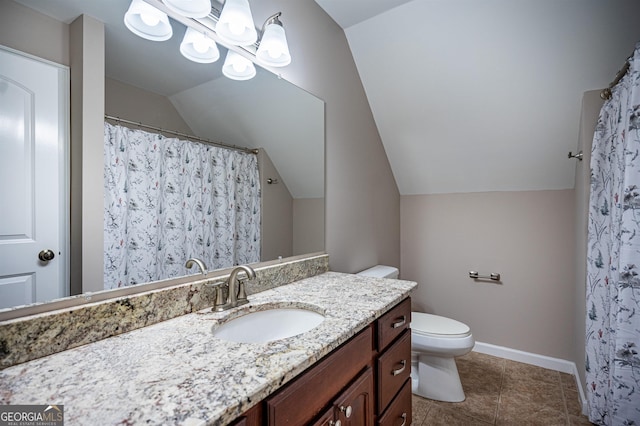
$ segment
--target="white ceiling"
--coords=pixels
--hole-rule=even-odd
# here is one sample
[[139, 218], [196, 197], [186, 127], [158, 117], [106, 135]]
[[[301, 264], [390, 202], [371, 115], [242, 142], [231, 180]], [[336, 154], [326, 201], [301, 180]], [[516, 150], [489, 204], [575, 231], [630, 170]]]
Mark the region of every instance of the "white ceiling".
[[[640, 2], [628, 0], [428, 0], [314, 0], [343, 27], [397, 183], [401, 194], [416, 194], [573, 188], [574, 161], [566, 159], [568, 151], [576, 149], [581, 99], [583, 92], [606, 87], [640, 38]], [[214, 90], [214, 84], [205, 84], [220, 76], [218, 67], [204, 67], [178, 57], [173, 60], [162, 59], [169, 52], [177, 52], [184, 28], [174, 24], [174, 38], [164, 43], [148, 42], [132, 35], [121, 22], [130, 0], [18, 0], [24, 4], [69, 23], [82, 11], [106, 23], [107, 76], [168, 96], [179, 109], [190, 110], [187, 121], [198, 135], [212, 138], [207, 109], [188, 107], [181, 93], [198, 86]], [[153, 66], [153, 73], [140, 73], [140, 62]], [[317, 192], [309, 184], [300, 197]], [[272, 155], [273, 163], [297, 164], [285, 159], [280, 160]], [[192, 89], [194, 107], [201, 102]]]
[[334, 20], [337, 23], [344, 29], [378, 15], [394, 8], [402, 4], [410, 2], [412, 0], [315, 0]]
[[401, 194], [416, 194], [573, 188], [574, 184], [574, 160], [567, 159], [567, 152], [576, 149], [582, 93], [606, 87], [640, 38], [640, 2], [625, 0], [600, 1], [596, 0], [423, 0], [382, 2], [367, 0], [316, 0], [344, 29]]

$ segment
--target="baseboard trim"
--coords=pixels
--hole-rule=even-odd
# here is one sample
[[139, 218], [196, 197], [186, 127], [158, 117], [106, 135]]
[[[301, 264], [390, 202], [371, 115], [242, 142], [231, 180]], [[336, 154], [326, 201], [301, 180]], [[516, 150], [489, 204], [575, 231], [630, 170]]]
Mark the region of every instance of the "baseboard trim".
[[565, 373], [572, 374], [576, 380], [576, 386], [578, 390], [582, 408], [582, 414], [587, 415], [588, 411], [588, 407], [583, 388], [579, 381], [579, 377], [576, 364], [570, 361], [522, 351], [486, 343], [476, 342], [473, 351], [503, 358]]

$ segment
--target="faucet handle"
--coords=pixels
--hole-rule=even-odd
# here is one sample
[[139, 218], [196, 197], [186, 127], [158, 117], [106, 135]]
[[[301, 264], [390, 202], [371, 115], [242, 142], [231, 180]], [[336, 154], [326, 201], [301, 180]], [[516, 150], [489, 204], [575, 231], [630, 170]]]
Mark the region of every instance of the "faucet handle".
[[215, 282], [209, 282], [204, 285], [210, 288], [215, 288], [215, 297], [214, 304], [212, 308], [214, 311], [218, 307], [227, 303], [224, 297], [223, 290], [226, 286], [226, 282], [222, 281]]

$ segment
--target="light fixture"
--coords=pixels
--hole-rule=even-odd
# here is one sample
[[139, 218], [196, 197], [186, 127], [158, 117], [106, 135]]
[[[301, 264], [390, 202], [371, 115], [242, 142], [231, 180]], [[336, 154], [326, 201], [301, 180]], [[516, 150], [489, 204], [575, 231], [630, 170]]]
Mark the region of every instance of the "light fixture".
[[222, 68], [223, 74], [227, 77], [234, 80], [248, 80], [252, 78], [257, 74], [253, 63], [237, 53], [231, 50], [229, 50]]
[[180, 47], [181, 54], [186, 58], [192, 61], [200, 63], [211, 63], [219, 60], [220, 54], [215, 41], [203, 34], [192, 28], [187, 28], [186, 32]]
[[290, 64], [291, 58], [284, 28], [279, 18], [282, 13], [278, 13], [268, 18], [263, 27], [262, 36], [256, 54], [257, 59], [264, 64], [277, 67], [281, 67]]
[[133, 0], [129, 8], [124, 17], [124, 22], [127, 28], [135, 34], [143, 38], [154, 41], [164, 41], [170, 39], [172, 35], [172, 28], [169, 22], [167, 15], [154, 7], [141, 0]]
[[216, 28], [216, 32], [224, 41], [237, 46], [246, 46], [254, 44], [257, 40], [257, 32], [255, 28], [248, 0], [226, 0], [223, 6]]
[[124, 18], [126, 26], [135, 34], [146, 39], [160, 41], [169, 39], [172, 35], [172, 29], [168, 17], [186, 26], [187, 30], [179, 49], [183, 56], [192, 61], [202, 63], [216, 62], [220, 55], [216, 42], [229, 50], [223, 66], [223, 74], [229, 78], [240, 80], [248, 80], [257, 74], [253, 62], [269, 67], [283, 67], [291, 63], [291, 58], [283, 25], [279, 18], [282, 13], [276, 13], [267, 19], [259, 35], [254, 24], [248, 0], [225, 0], [221, 11], [211, 7], [210, 0], [133, 0]]
[[171, 10], [184, 16], [194, 18], [202, 18], [208, 15], [211, 11], [211, 5], [210, 0], [163, 0], [164, 4]]

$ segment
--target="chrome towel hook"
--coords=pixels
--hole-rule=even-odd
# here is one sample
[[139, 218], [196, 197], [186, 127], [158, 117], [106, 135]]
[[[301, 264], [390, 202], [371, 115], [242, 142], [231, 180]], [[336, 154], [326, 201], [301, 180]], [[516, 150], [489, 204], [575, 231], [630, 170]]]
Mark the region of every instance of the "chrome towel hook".
[[576, 154], [574, 154], [570, 151], [568, 154], [568, 157], [569, 159], [574, 158], [579, 159], [577, 160], [582, 161], [583, 159], [583, 153], [584, 152], [580, 151]]

